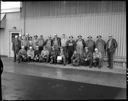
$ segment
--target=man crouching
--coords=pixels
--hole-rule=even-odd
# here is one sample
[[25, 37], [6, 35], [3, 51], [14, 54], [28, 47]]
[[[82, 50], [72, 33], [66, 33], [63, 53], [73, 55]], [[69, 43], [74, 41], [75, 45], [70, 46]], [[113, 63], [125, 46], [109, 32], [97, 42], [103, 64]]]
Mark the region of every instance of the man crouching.
[[47, 46], [44, 46], [42, 51], [41, 52], [39, 59], [39, 62], [48, 62], [49, 58], [49, 52], [47, 48], [45, 47]]
[[24, 46], [23, 45], [18, 53], [18, 60], [17, 58], [19, 64], [21, 62], [26, 62], [27, 60], [27, 53]]
[[99, 52], [97, 48], [95, 48], [95, 52], [93, 54], [93, 64], [96, 68], [98, 65], [98, 68], [101, 68], [101, 64], [102, 56], [101, 52]]
[[33, 60], [34, 58], [34, 50], [31, 48], [33, 47], [29, 47], [28, 51], [27, 52], [27, 58], [28, 62], [35, 61]]
[[58, 56], [57, 57], [57, 63], [61, 63], [59, 64], [63, 63], [64, 67], [66, 64], [66, 58], [65, 57], [63, 48], [61, 46], [60, 51], [60, 52]]
[[78, 51], [75, 50], [71, 58], [71, 61], [73, 66], [79, 66], [80, 64], [80, 54], [76, 52]]
[[34, 52], [34, 60], [35, 62], [39, 62], [40, 51], [39, 50], [39, 46], [36, 46], [36, 50]]

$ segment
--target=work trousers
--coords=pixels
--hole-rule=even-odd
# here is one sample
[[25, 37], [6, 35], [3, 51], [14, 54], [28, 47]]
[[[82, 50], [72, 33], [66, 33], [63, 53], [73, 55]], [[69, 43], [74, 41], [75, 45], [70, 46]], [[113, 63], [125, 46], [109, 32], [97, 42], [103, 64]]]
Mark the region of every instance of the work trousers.
[[71, 58], [73, 54], [74, 51], [73, 46], [68, 47], [68, 51], [67, 49], [68, 53], [68, 63], [71, 63]]
[[113, 68], [113, 58], [114, 52], [110, 52], [109, 48], [107, 51], [108, 61], [108, 66], [111, 68]]

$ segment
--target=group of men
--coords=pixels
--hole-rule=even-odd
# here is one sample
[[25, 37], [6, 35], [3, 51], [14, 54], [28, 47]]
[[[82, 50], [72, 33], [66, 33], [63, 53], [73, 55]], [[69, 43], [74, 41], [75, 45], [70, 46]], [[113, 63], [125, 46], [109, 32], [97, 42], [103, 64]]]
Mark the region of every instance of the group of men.
[[63, 63], [64, 65], [72, 63], [72, 65], [77, 66], [81, 65], [85, 65], [85, 66], [89, 65], [90, 68], [94, 66], [97, 67], [101, 68], [103, 65], [103, 60], [105, 55], [109, 56], [108, 57], [108, 68], [113, 68], [113, 56], [117, 47], [117, 43], [115, 39], [110, 34], [107, 42], [106, 42], [103, 40], [101, 35], [97, 36], [97, 38], [96, 43], [94, 40], [93, 42], [92, 36], [88, 36], [88, 40], [86, 41], [83, 39], [81, 35], [80, 34], [76, 40], [73, 39], [73, 36], [69, 36], [69, 38], [67, 38], [65, 34], [64, 35], [63, 33], [61, 38], [57, 36], [57, 34], [54, 35], [54, 39], [50, 36], [49, 35], [48, 39], [44, 40], [43, 35], [40, 35], [39, 39], [37, 35], [36, 35], [33, 37], [28, 35], [16, 36], [15, 35], [15, 39], [13, 41], [14, 60], [14, 61], [18, 60], [18, 62], [25, 61], [47, 62], [54, 63]]

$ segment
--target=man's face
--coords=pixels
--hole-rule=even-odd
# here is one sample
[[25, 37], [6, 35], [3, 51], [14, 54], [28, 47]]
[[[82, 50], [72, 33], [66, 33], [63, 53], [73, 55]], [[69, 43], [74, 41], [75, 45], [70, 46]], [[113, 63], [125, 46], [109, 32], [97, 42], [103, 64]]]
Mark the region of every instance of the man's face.
[[82, 36], [80, 36], [79, 38], [81, 41], [82, 37]]
[[91, 40], [93, 38], [90, 37], [87, 39]]
[[109, 39], [112, 39], [112, 36], [109, 36]]
[[51, 39], [51, 37], [48, 38]]
[[52, 50], [54, 50], [54, 47], [52, 47]]
[[40, 47], [36, 47], [36, 50], [40, 49], [38, 48]]
[[73, 40], [73, 37], [69, 37], [69, 40]]
[[56, 38], [57, 38], [57, 35], [53, 36]]
[[62, 37], [65, 38], [65, 34], [63, 34]]
[[100, 35], [99, 37], [98, 35], [98, 39], [101, 39]]

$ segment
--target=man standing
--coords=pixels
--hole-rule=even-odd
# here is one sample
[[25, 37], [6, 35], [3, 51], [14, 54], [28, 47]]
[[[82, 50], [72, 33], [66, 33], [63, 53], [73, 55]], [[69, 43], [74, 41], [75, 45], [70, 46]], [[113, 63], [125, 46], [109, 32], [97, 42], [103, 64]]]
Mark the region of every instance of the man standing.
[[53, 39], [53, 45], [57, 54], [58, 56], [59, 54], [59, 52], [61, 44], [61, 40], [57, 35], [56, 33]]
[[81, 59], [81, 64], [87, 66], [89, 65], [89, 68], [92, 68], [93, 62], [93, 53], [87, 49], [89, 48], [87, 47], [85, 47], [84, 50], [84, 52]]
[[85, 44], [84, 40], [83, 40], [81, 35], [79, 35], [77, 40], [76, 41], [76, 47], [75, 47], [78, 54], [81, 56], [84, 50]]
[[109, 41], [108, 39], [106, 47], [108, 59], [108, 68], [112, 69], [113, 67], [113, 56], [117, 47], [117, 42], [113, 37], [112, 39], [112, 35], [109, 35]]
[[53, 41], [50, 35], [48, 38], [44, 43], [44, 44], [48, 50], [49, 52], [50, 53], [51, 53], [52, 45], [53, 45]]
[[62, 34], [61, 43], [61, 47], [63, 48], [63, 52], [65, 57], [65, 61], [67, 62], [67, 48], [66, 44], [68, 40], [65, 36], [65, 34]]
[[84, 43], [86, 43], [86, 47], [88, 47], [88, 50], [92, 52], [93, 54], [95, 46], [95, 42], [92, 40], [92, 36], [88, 36], [88, 40]]
[[35, 34], [33, 42], [33, 47], [35, 51], [36, 49], [37, 44], [38, 46], [38, 36], [36, 35]]
[[104, 40], [103, 40], [101, 35], [97, 36], [98, 40], [97, 38], [96, 45], [95, 43], [97, 50], [98, 48], [99, 53], [100, 51], [102, 56], [101, 61], [101, 68], [103, 64], [103, 59], [105, 55], [105, 50], [106, 44]]
[[73, 36], [69, 36], [69, 39], [66, 44], [67, 44], [67, 48], [68, 56], [68, 63], [71, 63], [71, 58], [74, 52], [75, 48], [75, 41], [73, 40]]
[[44, 41], [43, 35], [40, 35], [40, 38], [38, 39], [38, 43], [40, 54], [43, 49]]
[[27, 51], [29, 44], [27, 37], [27, 36], [24, 35], [22, 41], [21, 42], [21, 46], [24, 46], [25, 50]]
[[16, 62], [16, 60], [18, 53], [21, 48], [21, 42], [18, 38], [18, 36], [15, 36], [15, 39], [14, 39], [12, 48], [14, 52], [14, 62]]

